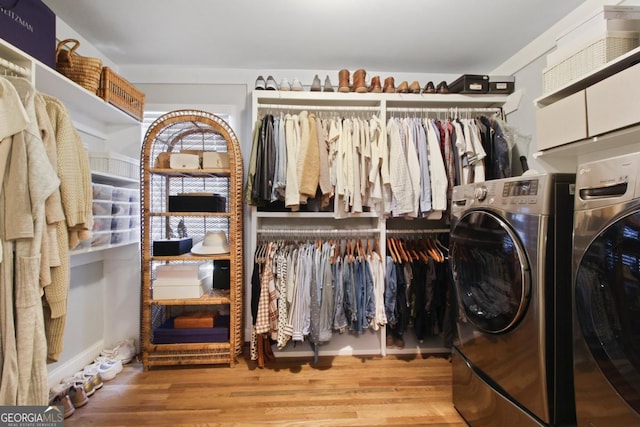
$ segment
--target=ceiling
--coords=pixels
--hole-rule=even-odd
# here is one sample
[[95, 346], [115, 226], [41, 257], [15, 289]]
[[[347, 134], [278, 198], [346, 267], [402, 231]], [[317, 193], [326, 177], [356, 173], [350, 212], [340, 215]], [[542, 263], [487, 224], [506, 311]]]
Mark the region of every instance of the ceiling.
[[458, 74], [465, 73], [488, 73], [581, 4], [584, 0], [324, 0], [271, 0], [267, 1], [245, 0], [43, 0], [58, 16], [119, 66], [136, 65], [202, 67], [229, 69], [245, 69], [330, 70], [365, 68], [369, 70]]

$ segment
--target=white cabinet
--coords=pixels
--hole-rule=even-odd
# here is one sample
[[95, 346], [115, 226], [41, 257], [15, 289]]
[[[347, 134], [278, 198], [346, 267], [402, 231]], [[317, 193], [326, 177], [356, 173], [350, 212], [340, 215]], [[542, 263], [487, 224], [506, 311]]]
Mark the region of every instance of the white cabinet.
[[640, 123], [640, 86], [638, 82], [640, 78], [640, 63], [617, 73], [606, 79], [587, 87], [586, 96], [588, 131], [590, 137], [603, 134], [614, 130]]
[[585, 96], [585, 91], [581, 90], [548, 106], [536, 110], [536, 137], [538, 150], [544, 150], [583, 139], [588, 136], [587, 125], [587, 108]]

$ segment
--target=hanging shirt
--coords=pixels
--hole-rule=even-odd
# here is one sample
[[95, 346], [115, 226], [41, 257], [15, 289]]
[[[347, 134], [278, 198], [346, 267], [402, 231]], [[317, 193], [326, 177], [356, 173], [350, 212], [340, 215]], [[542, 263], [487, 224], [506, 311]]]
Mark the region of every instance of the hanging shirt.
[[298, 119], [297, 115], [291, 115], [287, 114], [285, 117], [285, 133], [287, 156], [286, 176], [285, 199], [285, 206], [296, 212], [299, 208], [300, 198], [297, 172], [300, 134], [299, 129]]
[[392, 118], [387, 122], [387, 127], [389, 150], [389, 159], [390, 185], [392, 193], [392, 209], [394, 215], [403, 215], [413, 211], [413, 190], [412, 183], [407, 162], [402, 145], [399, 126], [396, 120]]

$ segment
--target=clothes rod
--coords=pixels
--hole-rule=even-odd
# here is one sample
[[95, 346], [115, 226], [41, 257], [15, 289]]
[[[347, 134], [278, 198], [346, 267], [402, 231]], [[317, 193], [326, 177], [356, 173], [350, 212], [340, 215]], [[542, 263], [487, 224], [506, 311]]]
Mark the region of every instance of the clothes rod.
[[[12, 75], [17, 75], [23, 77], [30, 77], [31, 73], [29, 69], [26, 68], [13, 63], [3, 58], [0, 58], [0, 69], [6, 72], [7, 71], [15, 74]], [[2, 73], [5, 75], [7, 74]]]
[[445, 228], [435, 228], [431, 229], [387, 229], [386, 232], [387, 235], [395, 235], [414, 234], [418, 235], [423, 234], [436, 234], [449, 233], [451, 229]]
[[377, 228], [345, 229], [308, 229], [290, 228], [286, 229], [266, 228], [256, 230], [258, 235], [267, 236], [306, 236], [304, 237], [313, 236], [321, 237], [326, 236], [342, 236], [349, 237], [371, 235], [378, 235], [381, 231]]
[[269, 109], [280, 110], [300, 110], [323, 111], [333, 111], [337, 112], [344, 111], [372, 111], [379, 112], [382, 108], [375, 106], [337, 106], [315, 105], [295, 105], [273, 104], [258, 104], [258, 109], [261, 110]]
[[389, 112], [423, 112], [446, 113], [455, 113], [482, 112], [486, 112], [501, 113], [503, 108], [497, 107], [461, 107], [439, 108], [423, 107], [425, 108], [395, 107], [388, 107], [386, 110]]

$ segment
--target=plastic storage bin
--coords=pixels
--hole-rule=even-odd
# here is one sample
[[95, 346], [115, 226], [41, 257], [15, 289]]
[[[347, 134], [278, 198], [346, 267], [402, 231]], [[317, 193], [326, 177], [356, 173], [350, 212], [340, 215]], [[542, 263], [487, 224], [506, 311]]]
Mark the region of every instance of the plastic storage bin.
[[114, 187], [109, 185], [104, 184], [92, 183], [93, 197], [94, 200], [105, 200], [109, 201], [113, 199], [112, 198]]
[[112, 202], [110, 201], [96, 200], [97, 201], [93, 201], [93, 207], [92, 211], [94, 216], [100, 216], [111, 215], [112, 213]]
[[127, 216], [115, 216], [111, 218], [110, 227], [111, 231], [116, 231], [127, 230], [131, 228], [130, 223], [131, 225], [131, 218], [133, 217]]
[[111, 233], [111, 237], [110, 242], [112, 245], [119, 244], [127, 243], [129, 240], [129, 230], [125, 230], [121, 231], [112, 231]]
[[110, 231], [112, 228], [112, 217], [110, 216], [94, 216], [93, 219], [94, 221], [92, 230], [93, 232]]
[[110, 231], [106, 231], [102, 232], [94, 232], [92, 235], [91, 243], [90, 247], [98, 247], [107, 246], [110, 244], [111, 240], [111, 236], [112, 232]]

